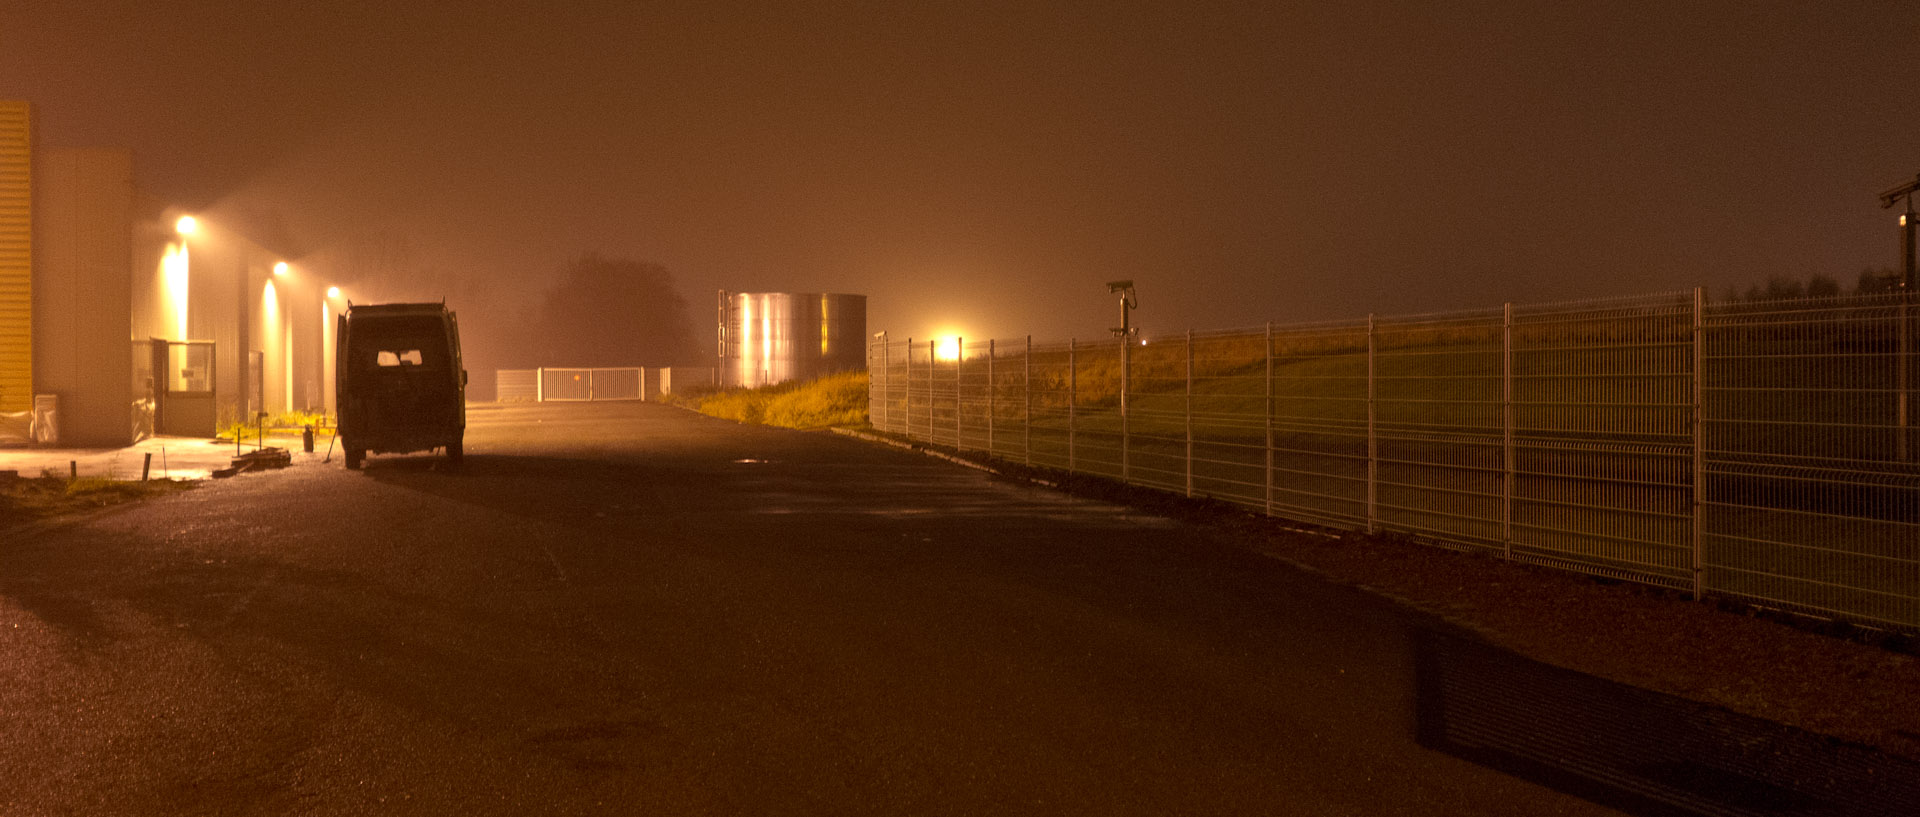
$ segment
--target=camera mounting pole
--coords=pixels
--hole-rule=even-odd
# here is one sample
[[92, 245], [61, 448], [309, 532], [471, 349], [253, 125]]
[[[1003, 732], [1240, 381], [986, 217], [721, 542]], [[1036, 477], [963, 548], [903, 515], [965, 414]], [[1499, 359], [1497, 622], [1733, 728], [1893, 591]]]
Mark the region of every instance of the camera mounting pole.
[[1109, 294], [1119, 294], [1122, 314], [1122, 323], [1120, 327], [1110, 329], [1115, 338], [1130, 339], [1138, 334], [1138, 329], [1130, 324], [1129, 312], [1137, 307], [1137, 298], [1132, 280], [1110, 281], [1107, 285]]
[[1897, 318], [1898, 330], [1895, 398], [1896, 402], [1896, 458], [1902, 462], [1913, 461], [1916, 450], [1911, 438], [1914, 424], [1913, 370], [1913, 331], [1911, 313], [1914, 295], [1915, 265], [1916, 214], [1913, 208], [1913, 194], [1920, 189], [1920, 173], [1913, 180], [1881, 193], [1882, 209], [1890, 208], [1903, 199], [1906, 205], [1905, 212], [1900, 216], [1902, 268], [1900, 297]]
[[1883, 209], [1890, 208], [1904, 199], [1906, 208], [1899, 220], [1902, 230], [1901, 241], [1902, 269], [1901, 288], [1910, 292], [1914, 289], [1915, 280], [1916, 215], [1913, 206], [1913, 194], [1920, 191], [1920, 174], [1916, 174], [1915, 179], [1885, 191], [1880, 196]]

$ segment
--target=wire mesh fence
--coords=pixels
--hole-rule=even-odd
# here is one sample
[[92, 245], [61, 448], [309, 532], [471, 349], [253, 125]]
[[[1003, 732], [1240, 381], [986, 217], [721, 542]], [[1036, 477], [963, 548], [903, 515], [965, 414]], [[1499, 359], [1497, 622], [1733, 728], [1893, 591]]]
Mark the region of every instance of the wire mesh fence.
[[1915, 298], [1900, 294], [1712, 305], [1697, 291], [1635, 298], [1181, 335], [1138, 341], [983, 341], [945, 349], [932, 342], [877, 340], [870, 349], [870, 419], [876, 428], [933, 444], [1175, 492], [1221, 499], [1270, 515], [1344, 528], [1401, 532], [1517, 560], [1911, 631], [1920, 630], [1920, 443], [1914, 427]]

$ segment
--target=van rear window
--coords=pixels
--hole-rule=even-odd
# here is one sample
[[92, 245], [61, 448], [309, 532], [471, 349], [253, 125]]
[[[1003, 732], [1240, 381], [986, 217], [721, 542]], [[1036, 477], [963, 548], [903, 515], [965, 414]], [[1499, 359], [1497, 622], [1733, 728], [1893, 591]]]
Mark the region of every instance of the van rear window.
[[410, 349], [406, 350], [380, 350], [376, 356], [376, 364], [383, 367], [406, 365], [418, 366], [423, 364], [423, 357], [419, 349]]

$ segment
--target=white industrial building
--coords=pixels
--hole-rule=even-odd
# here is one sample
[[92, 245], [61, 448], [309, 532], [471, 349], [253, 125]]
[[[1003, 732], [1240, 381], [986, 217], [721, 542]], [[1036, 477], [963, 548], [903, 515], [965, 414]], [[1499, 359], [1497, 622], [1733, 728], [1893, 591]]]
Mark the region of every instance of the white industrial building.
[[246, 418], [259, 411], [324, 410], [328, 405], [330, 324], [336, 307], [316, 274], [243, 236], [135, 189], [132, 152], [116, 148], [50, 148], [36, 144], [30, 104], [0, 99], [0, 444], [36, 443], [69, 446], [119, 446], [153, 434], [212, 435], [218, 422]]

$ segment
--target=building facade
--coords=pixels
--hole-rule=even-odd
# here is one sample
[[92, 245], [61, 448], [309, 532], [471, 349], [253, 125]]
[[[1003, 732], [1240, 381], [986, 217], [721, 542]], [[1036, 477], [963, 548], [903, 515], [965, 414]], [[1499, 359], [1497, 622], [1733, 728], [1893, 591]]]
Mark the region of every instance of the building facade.
[[249, 238], [136, 190], [132, 152], [116, 148], [48, 148], [35, 143], [30, 108], [25, 102], [0, 101], [0, 443], [119, 446], [153, 434], [211, 436], [219, 425], [266, 412], [326, 409], [328, 325], [335, 310], [317, 276]]

